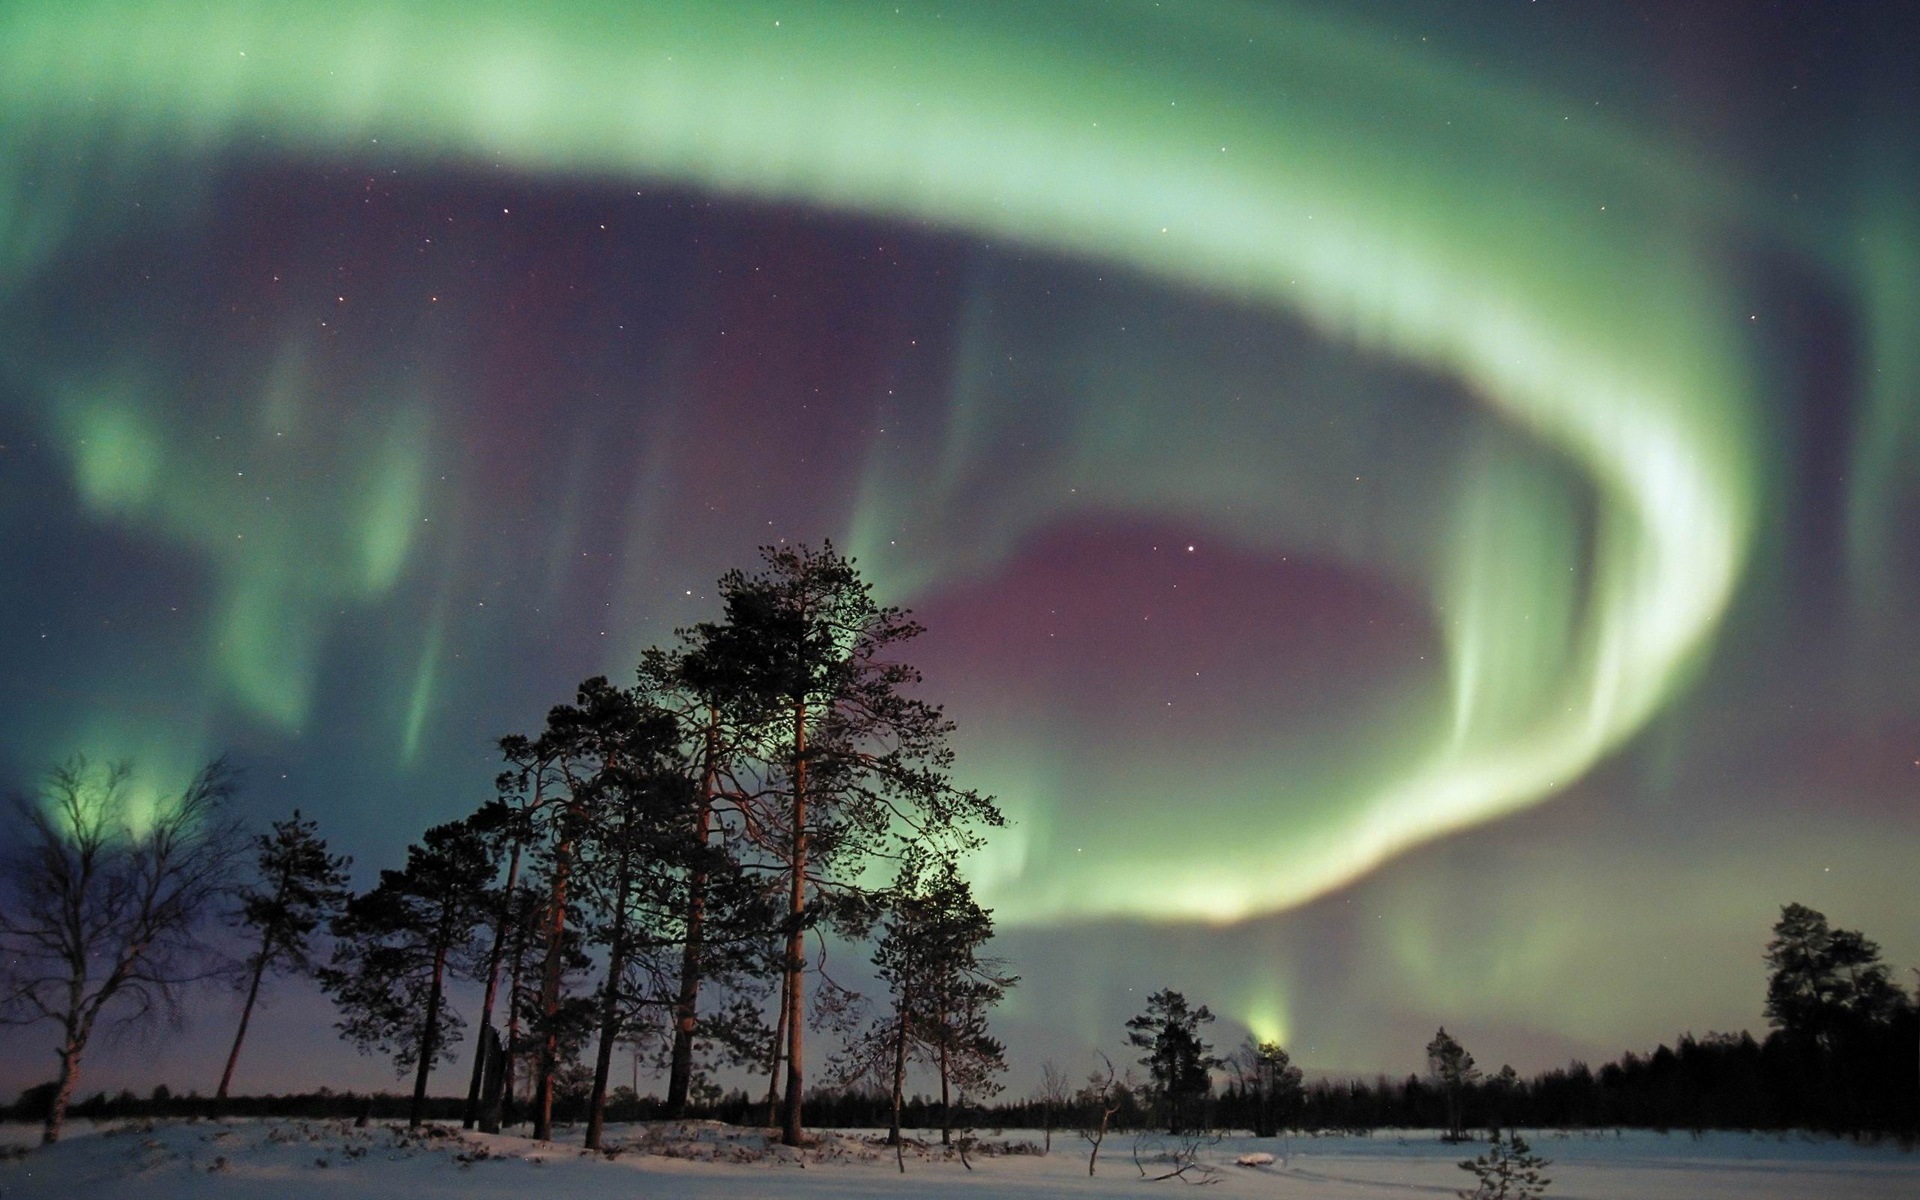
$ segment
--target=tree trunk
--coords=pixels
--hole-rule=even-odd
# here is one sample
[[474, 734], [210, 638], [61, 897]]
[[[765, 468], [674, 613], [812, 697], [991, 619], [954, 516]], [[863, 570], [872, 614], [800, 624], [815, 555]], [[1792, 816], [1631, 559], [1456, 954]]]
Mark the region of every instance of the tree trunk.
[[[685, 1116], [691, 1084], [703, 953], [704, 913], [706, 877], [704, 872], [695, 872], [690, 882], [691, 899], [688, 916], [678, 992], [674, 1008], [675, 1020], [668, 1089], [664, 1113], [669, 1120]], [[707, 812], [703, 806], [700, 817], [700, 833], [703, 843], [707, 832]]]
[[[571, 862], [571, 837], [561, 843], [556, 855], [555, 876], [551, 896], [541, 1000], [542, 1016], [548, 1020], [548, 1028], [541, 1044], [537, 1067], [537, 1082], [534, 1100], [534, 1139], [551, 1141], [552, 1127], [553, 1079], [557, 1057], [557, 1036], [551, 1026], [551, 1019], [557, 1011], [563, 968], [563, 946], [565, 930], [565, 910]], [[577, 817], [577, 805], [570, 802], [567, 817], [570, 826]]]
[[802, 703], [795, 708], [794, 733], [795, 756], [790, 909], [791, 926], [787, 948], [787, 1054], [782, 1143], [795, 1148], [801, 1145], [803, 1128], [802, 1095], [803, 1084], [802, 1067], [804, 1012], [803, 983], [805, 893], [808, 843], [807, 820], [806, 704]]
[[904, 1078], [907, 1056], [908, 1028], [908, 1013], [903, 1003], [897, 1011], [897, 1023], [891, 1094], [891, 1121], [888, 1143], [897, 1146], [902, 1142], [901, 1117], [903, 1101]]
[[263, 938], [263, 945], [254, 965], [246, 998], [237, 1031], [215, 1097], [216, 1102], [224, 1102], [228, 1097], [230, 1085], [242, 1044], [250, 1023], [250, 1018], [260, 989], [270, 950], [270, 941]]
[[484, 1064], [484, 1075], [479, 1106], [480, 1116], [479, 1127], [483, 1133], [499, 1133], [500, 1126], [498, 1115], [501, 1106], [505, 1079], [504, 1069], [508, 1058], [498, 1033], [490, 1025], [482, 1027], [478, 1040], [480, 1044], [478, 1052]]
[[57, 1085], [44, 1123], [42, 1145], [55, 1144], [61, 1137], [66, 1113], [78, 1080], [81, 1055], [84, 1048], [84, 1035], [70, 1035], [60, 1050], [60, 1066]]
[[[685, 1114], [690, 1088], [702, 962], [707, 873], [701, 867], [690, 874], [686, 937], [675, 1009], [675, 1023], [669, 1081], [664, 1113], [668, 1119], [679, 1119]], [[700, 802], [696, 815], [695, 840], [703, 851], [707, 848], [711, 830], [711, 808], [716, 788], [716, 772], [718, 711], [710, 706]]]
[[409, 1130], [417, 1130], [423, 1122], [425, 1114], [427, 1086], [438, 1035], [438, 1027], [443, 988], [443, 978], [449, 938], [444, 931], [436, 947], [430, 989], [426, 1004], [426, 1010], [415, 1083], [409, 1117]]
[[503, 1123], [507, 1107], [512, 1104], [515, 1081], [514, 1067], [520, 1031], [520, 995], [527, 938], [523, 928], [515, 931], [508, 977], [507, 1011], [508, 1015], [507, 1033], [503, 1043], [502, 1081], [497, 1102], [482, 1114], [481, 1127], [484, 1132], [498, 1132]]
[[631, 849], [624, 841], [631, 829], [623, 829], [623, 841], [620, 850], [612, 933], [609, 949], [606, 985], [604, 991], [593, 1087], [589, 1107], [589, 1120], [584, 1145], [587, 1150], [601, 1150], [605, 1103], [613, 1047], [618, 1030], [620, 985], [626, 959], [627, 909], [630, 878]]
[[778, 1087], [780, 1070], [784, 1060], [783, 1055], [787, 1014], [787, 977], [783, 968], [781, 997], [770, 1057], [766, 1125], [772, 1127], [778, 1124]]
[[[497, 986], [505, 949], [505, 943], [521, 856], [521, 844], [516, 836], [510, 858], [510, 863], [494, 942], [490, 952], [487, 981], [479, 1026], [482, 1033], [490, 1027], [497, 996]], [[480, 1116], [485, 1056], [476, 1050], [474, 1066], [467, 1103], [463, 1115], [463, 1129], [473, 1129]], [[483, 1044], [476, 1034], [476, 1046]], [[535, 806], [539, 803], [537, 784]]]
[[942, 1130], [941, 1138], [943, 1146], [951, 1146], [950, 1070], [949, 1041], [947, 1023], [947, 1014], [943, 1008], [938, 1013], [940, 1038], [939, 1061], [941, 1090]]

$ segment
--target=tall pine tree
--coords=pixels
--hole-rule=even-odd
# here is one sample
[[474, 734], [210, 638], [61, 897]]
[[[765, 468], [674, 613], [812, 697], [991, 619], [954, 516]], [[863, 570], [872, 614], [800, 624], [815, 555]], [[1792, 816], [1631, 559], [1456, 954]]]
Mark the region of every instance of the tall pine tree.
[[770, 763], [764, 785], [746, 803], [759, 848], [771, 858], [785, 884], [782, 1012], [786, 1073], [781, 1119], [783, 1142], [798, 1146], [803, 1134], [806, 937], [823, 920], [850, 934], [864, 932], [873, 918], [875, 889], [864, 881], [871, 861], [921, 843], [948, 855], [978, 845], [978, 828], [1003, 822], [991, 799], [954, 787], [949, 779], [951, 725], [939, 708], [911, 695], [920, 673], [895, 655], [924, 630], [900, 610], [877, 605], [855, 565], [826, 545], [822, 549], [765, 547], [760, 572], [730, 572], [719, 584], [726, 619], [715, 628], [709, 646], [733, 671], [733, 685]]
[[[740, 1019], [756, 989], [751, 985], [767, 920], [764, 890], [754, 887], [744, 870], [751, 853], [749, 814], [743, 798], [760, 794], [756, 744], [761, 706], [744, 686], [750, 673], [728, 653], [731, 643], [722, 626], [705, 623], [677, 633], [679, 643], [673, 650], [649, 649], [639, 667], [639, 691], [648, 705], [674, 716], [679, 732], [681, 770], [692, 787], [692, 807], [688, 815], [691, 854], [683, 872], [675, 905], [679, 958], [672, 1011], [668, 1085], [663, 1114], [671, 1120], [684, 1116], [695, 1071], [696, 1050], [703, 1043], [718, 1043], [736, 1060], [748, 1049], [740, 1040], [754, 1031]], [[702, 1019], [701, 993], [717, 989], [732, 994], [733, 1004]]]
[[336, 944], [331, 964], [320, 972], [321, 981], [343, 1013], [338, 1028], [364, 1053], [382, 1052], [392, 1056], [400, 1075], [412, 1068], [416, 1074], [408, 1125], [416, 1129], [424, 1119], [427, 1083], [433, 1066], [457, 1040], [462, 1021], [445, 1000], [449, 975], [464, 975], [472, 964], [474, 932], [492, 908], [492, 884], [498, 868], [494, 843], [468, 821], [429, 828], [420, 843], [409, 847], [405, 869], [382, 871], [378, 887], [353, 898], [333, 925]]
[[589, 1106], [586, 1148], [600, 1148], [613, 1047], [625, 1034], [668, 1003], [670, 970], [662, 955], [671, 941], [664, 931], [676, 892], [675, 885], [700, 849], [693, 836], [694, 789], [674, 767], [675, 724], [670, 713], [638, 703], [622, 719], [627, 723], [622, 743], [593, 782], [589, 823], [581, 844], [582, 896], [595, 916], [594, 934], [607, 953], [597, 1012], [598, 1043]]
[[636, 719], [634, 696], [598, 676], [581, 683], [573, 704], [553, 707], [539, 739], [508, 738], [501, 742], [508, 759], [530, 763], [540, 801], [531, 810], [540, 825], [540, 867], [547, 892], [538, 1003], [529, 1023], [540, 1033], [534, 1056], [534, 1136], [541, 1140], [551, 1139], [556, 1069], [561, 1065], [563, 1044], [577, 1033], [582, 1014], [569, 1004], [565, 991], [569, 965], [570, 920], [578, 921], [571, 911], [578, 843], [594, 825], [601, 773], [617, 766]]
[[327, 844], [318, 834], [317, 824], [295, 811], [289, 820], [274, 823], [270, 833], [257, 836], [257, 880], [240, 891], [239, 923], [257, 938], [257, 945], [245, 961], [246, 993], [238, 1028], [216, 1092], [216, 1100], [225, 1100], [263, 981], [273, 974], [310, 975], [316, 967], [311, 957], [311, 939], [317, 928], [339, 914], [347, 899], [349, 857], [329, 855]]
[[532, 835], [533, 805], [538, 803], [537, 797], [530, 799], [525, 788], [527, 773], [507, 772], [498, 777], [495, 785], [500, 795], [469, 818], [476, 832], [495, 841], [496, 858], [503, 848], [508, 862], [505, 882], [496, 895], [491, 944], [484, 962], [484, 986], [479, 1032], [466, 1107], [463, 1113], [463, 1127], [471, 1129], [477, 1124], [490, 1125], [489, 1132], [498, 1132], [498, 1119], [485, 1114], [489, 1104], [484, 1087], [488, 1072], [497, 1072], [502, 1082], [511, 1076], [510, 1062], [503, 1061], [496, 1067], [491, 1060], [496, 1053], [509, 1060], [508, 1039], [500, 1039], [493, 1026], [501, 973], [508, 960], [516, 903], [520, 903], [522, 859]]
[[939, 1073], [943, 1145], [952, 1143], [953, 1092], [977, 1099], [998, 1090], [997, 1075], [1005, 1068], [1004, 1045], [987, 1031], [987, 1013], [1018, 979], [1005, 974], [1003, 961], [980, 954], [993, 935], [992, 913], [976, 903], [969, 885], [949, 859], [935, 866], [919, 894], [911, 899], [919, 918], [908, 927], [908, 936], [919, 943], [920, 984], [918, 1030]]

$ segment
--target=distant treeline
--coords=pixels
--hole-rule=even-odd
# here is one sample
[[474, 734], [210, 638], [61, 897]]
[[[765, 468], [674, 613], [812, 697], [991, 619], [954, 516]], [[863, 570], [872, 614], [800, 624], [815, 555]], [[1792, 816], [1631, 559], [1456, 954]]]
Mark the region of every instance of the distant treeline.
[[[1806, 1129], [1846, 1132], [1900, 1133], [1913, 1130], [1920, 1101], [1920, 1066], [1916, 1062], [1916, 1023], [1910, 1009], [1903, 1018], [1843, 1059], [1812, 1052], [1777, 1033], [1758, 1043], [1750, 1034], [1685, 1036], [1646, 1055], [1629, 1053], [1594, 1070], [1581, 1061], [1512, 1083], [1484, 1079], [1462, 1088], [1463, 1123], [1466, 1127], [1712, 1129]], [[1362, 1131], [1380, 1128], [1444, 1128], [1447, 1122], [1444, 1088], [1430, 1080], [1411, 1076], [1360, 1081], [1319, 1081], [1306, 1086], [1293, 1113], [1282, 1118], [1285, 1125], [1299, 1130]], [[1231, 1085], [1217, 1099], [1216, 1124], [1251, 1128], [1254, 1099]]]
[[[1817, 1130], [1841, 1133], [1911, 1134], [1920, 1108], [1920, 1028], [1910, 1007], [1897, 1020], [1841, 1055], [1824, 1055], [1777, 1032], [1761, 1043], [1746, 1033], [1685, 1036], [1648, 1054], [1628, 1053], [1595, 1069], [1580, 1061], [1524, 1079], [1487, 1078], [1463, 1086], [1460, 1098], [1463, 1127], [1640, 1128], [1659, 1130]], [[1358, 1080], [1325, 1079], [1306, 1084], [1293, 1102], [1277, 1114], [1279, 1127], [1302, 1132], [1364, 1132], [1381, 1129], [1445, 1129], [1449, 1124], [1445, 1086], [1435, 1079], [1412, 1075]], [[1036, 1099], [1002, 1103], [976, 1110], [968, 1119], [977, 1127], [1075, 1130], [1099, 1119], [1092, 1107], [1071, 1099], [1053, 1110]], [[821, 1126], [852, 1127], [885, 1124], [888, 1099], [871, 1093], [823, 1093], [808, 1099], [810, 1118]], [[1216, 1129], [1252, 1130], [1258, 1127], [1258, 1097], [1253, 1087], [1229, 1081], [1208, 1099], [1207, 1124]], [[1151, 1088], [1124, 1091], [1116, 1084], [1121, 1104], [1109, 1122], [1114, 1129], [1142, 1128], [1159, 1123]], [[723, 1120], [758, 1120], [741, 1096], [739, 1105], [717, 1104], [710, 1115]], [[915, 1099], [903, 1114], [908, 1127], [924, 1126], [938, 1107]]]
[[[335, 1091], [324, 1087], [313, 1092], [278, 1095], [210, 1097], [194, 1093], [179, 1095], [163, 1084], [144, 1097], [125, 1088], [113, 1096], [101, 1091], [68, 1107], [68, 1116], [89, 1120], [298, 1118], [324, 1120], [394, 1121], [411, 1117], [414, 1100], [410, 1093]], [[614, 1088], [606, 1104], [607, 1119], [614, 1122], [655, 1120], [668, 1116], [666, 1102], [656, 1095], [636, 1097], [629, 1087]], [[51, 1081], [25, 1090], [13, 1105], [0, 1108], [0, 1119], [21, 1122], [44, 1122], [57, 1084]], [[744, 1093], [737, 1093], [714, 1105], [693, 1107], [687, 1114], [692, 1119], [725, 1119], [720, 1113], [732, 1113], [735, 1124], [750, 1124], [766, 1115], [764, 1102], [750, 1115]], [[575, 1125], [588, 1118], [588, 1094], [562, 1091], [554, 1097], [554, 1117], [559, 1124]], [[427, 1120], [459, 1121], [468, 1103], [463, 1095], [429, 1096], [424, 1103]], [[529, 1106], [523, 1105], [508, 1118], [516, 1124], [532, 1119]]]
[[[1460, 1100], [1465, 1127], [1644, 1128], [1659, 1130], [1820, 1130], [1842, 1133], [1908, 1135], [1920, 1110], [1920, 1024], [1910, 1006], [1874, 1040], [1855, 1043], [1846, 1058], [1825, 1057], [1777, 1032], [1761, 1043], [1748, 1034], [1687, 1036], [1644, 1055], [1631, 1053], [1594, 1069], [1580, 1061], [1518, 1081], [1495, 1076], [1465, 1086]], [[1372, 1080], [1320, 1080], [1305, 1085], [1278, 1121], [1282, 1128], [1302, 1132], [1363, 1133], [1380, 1129], [1443, 1128], [1448, 1124], [1445, 1088], [1432, 1079], [1377, 1077]], [[252, 1117], [390, 1120], [409, 1115], [410, 1096], [322, 1091], [297, 1095], [227, 1098], [173, 1095], [163, 1086], [149, 1096], [99, 1093], [73, 1106], [71, 1114], [82, 1119]], [[1069, 1099], [1058, 1105], [1022, 1099], [960, 1113], [957, 1122], [979, 1128], [1074, 1130], [1099, 1120], [1091, 1106]], [[807, 1093], [810, 1123], [827, 1128], [883, 1128], [892, 1121], [891, 1096], [885, 1089], [821, 1089]], [[1258, 1122], [1258, 1098], [1252, 1089], [1231, 1081], [1208, 1099], [1208, 1123], [1215, 1129], [1254, 1129]], [[711, 1103], [689, 1106], [686, 1116], [755, 1126], [767, 1123], [767, 1104], [736, 1090]], [[1158, 1122], [1150, 1089], [1116, 1087], [1117, 1108], [1109, 1122], [1115, 1130], [1146, 1128]], [[608, 1099], [607, 1120], [617, 1122], [657, 1119], [667, 1114], [664, 1101], [622, 1087]], [[939, 1101], [918, 1096], [905, 1100], [900, 1117], [905, 1128], [937, 1128], [942, 1119]], [[51, 1084], [27, 1090], [4, 1114], [13, 1121], [43, 1120]], [[586, 1097], [562, 1093], [555, 1101], [555, 1118], [565, 1125], [585, 1120]], [[428, 1120], [459, 1120], [463, 1096], [430, 1097]]]

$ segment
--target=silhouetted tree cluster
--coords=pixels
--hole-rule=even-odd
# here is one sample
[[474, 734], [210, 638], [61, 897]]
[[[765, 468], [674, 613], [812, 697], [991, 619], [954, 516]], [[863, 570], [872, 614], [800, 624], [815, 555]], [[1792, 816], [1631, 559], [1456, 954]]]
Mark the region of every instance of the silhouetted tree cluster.
[[1242, 1116], [1241, 1109], [1251, 1107], [1251, 1119], [1234, 1123], [1249, 1125], [1256, 1137], [1274, 1137], [1282, 1125], [1293, 1122], [1302, 1094], [1303, 1071], [1292, 1063], [1290, 1054], [1276, 1041], [1249, 1038], [1227, 1061], [1233, 1072], [1225, 1108], [1235, 1116]]
[[1002, 972], [1003, 963], [979, 953], [994, 931], [991, 912], [979, 906], [951, 858], [931, 863], [909, 854], [892, 888], [882, 897], [885, 914], [873, 959], [880, 981], [889, 988], [890, 1008], [852, 1039], [837, 1064], [836, 1078], [844, 1082], [883, 1081], [891, 1100], [888, 1144], [901, 1145], [901, 1118], [909, 1059], [930, 1062], [939, 1074], [942, 1144], [952, 1144], [954, 1091], [974, 1103], [999, 1090], [996, 1077], [1005, 1067], [1004, 1046], [987, 1031], [986, 1013], [1016, 980]]
[[[1250, 1042], [1222, 1063], [1199, 1036], [1210, 1014], [1170, 988], [1150, 997], [1147, 1011], [1127, 1022], [1129, 1042], [1149, 1052], [1140, 1061], [1151, 1077], [1144, 1087], [1116, 1079], [1097, 1089], [1063, 1097], [1057, 1087], [986, 1114], [996, 1124], [1050, 1128], [1055, 1121], [1088, 1129], [1116, 1099], [1107, 1128], [1137, 1127], [1153, 1112], [1172, 1129], [1197, 1126], [1246, 1129], [1268, 1137], [1282, 1129], [1357, 1132], [1383, 1128], [1441, 1128], [1451, 1138], [1489, 1127], [1820, 1130], [1845, 1133], [1913, 1135], [1920, 1106], [1920, 1012], [1895, 984], [1878, 945], [1857, 931], [1831, 928], [1823, 914], [1795, 903], [1785, 907], [1762, 956], [1769, 970], [1765, 1010], [1774, 1030], [1762, 1041], [1747, 1033], [1686, 1035], [1647, 1054], [1628, 1053], [1596, 1070], [1580, 1061], [1524, 1079], [1509, 1065], [1483, 1075], [1468, 1049], [1442, 1027], [1425, 1048], [1429, 1071], [1400, 1079], [1321, 1079], [1306, 1085], [1279, 1044]], [[1224, 1064], [1230, 1069], [1219, 1091], [1212, 1087], [1212, 1070]]]
[[1425, 1049], [1431, 1078], [1445, 1099], [1447, 1116], [1446, 1127], [1449, 1140], [1463, 1140], [1461, 1100], [1463, 1092], [1480, 1079], [1480, 1073], [1471, 1054], [1441, 1027]]
[[[1306, 1088], [1297, 1115], [1300, 1128], [1355, 1129], [1439, 1126], [1453, 1131], [1486, 1126], [1679, 1128], [1686, 1129], [1813, 1129], [1850, 1133], [1910, 1134], [1920, 1111], [1920, 1014], [1896, 985], [1877, 945], [1858, 931], [1831, 928], [1825, 915], [1797, 903], [1785, 906], [1763, 955], [1769, 971], [1765, 1011], [1774, 1030], [1762, 1041], [1748, 1033], [1687, 1035], [1646, 1055], [1629, 1052], [1596, 1070], [1579, 1061], [1523, 1080], [1509, 1067], [1481, 1078], [1464, 1048], [1442, 1030], [1428, 1047], [1431, 1073], [1427, 1080], [1319, 1081]], [[1222, 1098], [1218, 1119], [1251, 1126], [1245, 1099], [1230, 1092]]]
[[984, 1016], [1010, 982], [980, 950], [993, 928], [954, 867], [1001, 818], [991, 799], [952, 785], [951, 721], [913, 692], [921, 677], [898, 653], [923, 630], [902, 611], [877, 605], [852, 561], [827, 548], [767, 547], [757, 572], [732, 571], [720, 581], [721, 619], [679, 631], [672, 646], [647, 651], [630, 686], [590, 678], [532, 734], [503, 737], [498, 795], [468, 819], [431, 829], [407, 860], [334, 920], [335, 958], [320, 977], [341, 1008], [343, 1034], [416, 1075], [411, 1120], [424, 1118], [430, 1070], [457, 1042], [465, 1021], [446, 1001], [450, 979], [482, 984], [479, 1040], [465, 1120], [497, 1129], [517, 1088], [524, 1090], [536, 1137], [545, 1138], [571, 1098], [585, 1108], [587, 1146], [599, 1147], [609, 1107], [616, 1050], [646, 1055], [669, 1072], [664, 1115], [683, 1116], [703, 1088], [702, 1065], [763, 1066], [784, 1141], [802, 1139], [805, 1029], [825, 1024], [847, 1032], [859, 1022], [859, 998], [823, 980], [807, 1003], [831, 934], [860, 940], [885, 921], [879, 956], [908, 1045], [939, 1069], [944, 1112], [952, 1113], [951, 1089], [975, 1100], [991, 1093], [1003, 1053]]

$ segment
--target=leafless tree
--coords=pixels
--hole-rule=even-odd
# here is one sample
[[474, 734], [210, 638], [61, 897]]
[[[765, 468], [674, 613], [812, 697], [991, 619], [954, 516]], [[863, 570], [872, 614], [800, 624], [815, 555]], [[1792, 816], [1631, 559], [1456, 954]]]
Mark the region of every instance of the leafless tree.
[[[1202, 1152], [1219, 1144], [1222, 1139], [1219, 1133], [1211, 1131], [1191, 1131], [1178, 1135], [1161, 1135], [1148, 1131], [1143, 1131], [1134, 1138], [1133, 1159], [1141, 1179], [1152, 1183], [1175, 1179], [1191, 1184], [1205, 1185], [1220, 1182], [1220, 1173], [1202, 1159]], [[1162, 1168], [1160, 1174], [1148, 1175], [1149, 1163]]]
[[180, 1018], [180, 990], [223, 967], [202, 933], [232, 883], [233, 869], [245, 845], [225, 810], [236, 780], [223, 758], [206, 765], [177, 796], [147, 802], [133, 787], [130, 763], [95, 765], [78, 754], [49, 772], [38, 795], [14, 797], [15, 818], [23, 835], [9, 855], [0, 905], [0, 1023], [25, 1026], [50, 1021], [59, 1027], [58, 1074], [43, 1133], [43, 1144], [58, 1141], [88, 1043], [109, 1008], [121, 1024]]
[[1110, 1058], [1102, 1052], [1103, 1070], [1091, 1074], [1086, 1085], [1075, 1099], [1087, 1117], [1087, 1122], [1081, 1131], [1084, 1138], [1090, 1143], [1089, 1176], [1094, 1176], [1099, 1152], [1108, 1131], [1110, 1121], [1123, 1105], [1121, 1094], [1125, 1087], [1117, 1080], [1115, 1070]]
[[1034, 1098], [1041, 1104], [1043, 1111], [1045, 1143], [1043, 1153], [1050, 1154], [1052, 1129], [1057, 1113], [1070, 1103], [1072, 1096], [1069, 1079], [1065, 1071], [1052, 1059], [1043, 1060], [1041, 1081]]

